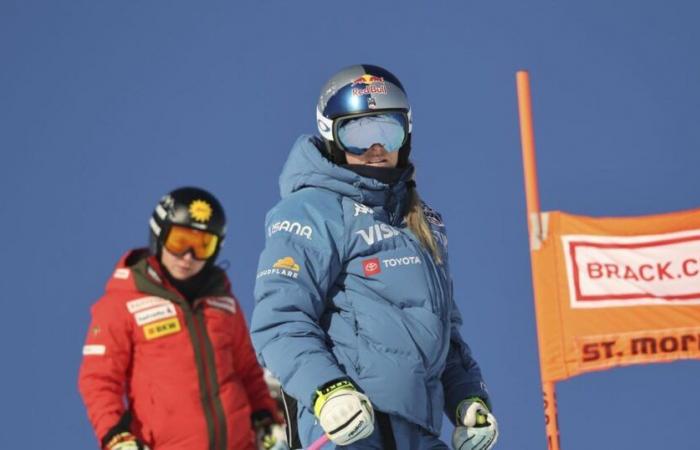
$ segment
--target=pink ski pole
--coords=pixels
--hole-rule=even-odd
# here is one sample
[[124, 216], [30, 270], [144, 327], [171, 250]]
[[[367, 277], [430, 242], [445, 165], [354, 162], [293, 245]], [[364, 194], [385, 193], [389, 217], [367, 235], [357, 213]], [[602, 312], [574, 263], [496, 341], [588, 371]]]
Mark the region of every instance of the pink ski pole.
[[329, 442], [328, 438], [325, 434], [319, 438], [310, 445], [307, 450], [320, 450], [325, 444]]

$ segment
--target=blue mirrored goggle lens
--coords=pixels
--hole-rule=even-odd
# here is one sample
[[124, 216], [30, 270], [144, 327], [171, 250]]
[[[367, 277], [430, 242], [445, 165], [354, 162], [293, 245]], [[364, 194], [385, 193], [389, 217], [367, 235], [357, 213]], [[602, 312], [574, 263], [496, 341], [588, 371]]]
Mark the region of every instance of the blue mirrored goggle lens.
[[348, 119], [339, 124], [337, 130], [337, 138], [341, 148], [346, 151], [359, 155], [363, 153], [374, 144], [380, 144], [389, 152], [394, 152], [399, 150], [405, 141], [408, 127], [406, 116], [400, 113], [383, 113], [381, 114], [371, 115]]

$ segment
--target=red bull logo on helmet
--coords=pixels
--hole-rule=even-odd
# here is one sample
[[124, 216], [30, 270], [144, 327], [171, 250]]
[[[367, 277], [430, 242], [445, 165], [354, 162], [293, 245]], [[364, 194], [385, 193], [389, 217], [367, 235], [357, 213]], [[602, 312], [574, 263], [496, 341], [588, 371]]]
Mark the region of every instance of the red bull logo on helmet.
[[366, 74], [353, 80], [352, 85], [353, 86], [352, 93], [353, 95], [358, 96], [373, 94], [378, 94], [387, 95], [387, 89], [383, 77]]

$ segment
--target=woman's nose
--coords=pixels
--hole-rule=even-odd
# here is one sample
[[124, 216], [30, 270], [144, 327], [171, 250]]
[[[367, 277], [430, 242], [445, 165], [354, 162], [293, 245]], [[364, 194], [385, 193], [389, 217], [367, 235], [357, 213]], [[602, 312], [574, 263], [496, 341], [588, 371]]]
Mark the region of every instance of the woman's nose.
[[382, 144], [378, 143], [374, 143], [368, 148], [366, 152], [370, 154], [377, 154], [386, 153], [386, 150]]

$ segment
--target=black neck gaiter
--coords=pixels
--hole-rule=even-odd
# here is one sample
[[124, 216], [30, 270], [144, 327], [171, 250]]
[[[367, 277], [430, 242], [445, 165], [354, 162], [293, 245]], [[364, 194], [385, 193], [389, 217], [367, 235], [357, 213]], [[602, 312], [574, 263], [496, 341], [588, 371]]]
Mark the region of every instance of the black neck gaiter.
[[359, 165], [343, 164], [342, 167], [364, 177], [375, 179], [385, 184], [392, 185], [399, 181], [407, 168], [405, 167], [388, 168], [382, 167], [376, 167], [364, 165]]
[[179, 280], [174, 278], [164, 266], [163, 268], [164, 274], [171, 285], [176, 288], [179, 293], [183, 295], [188, 302], [191, 303], [200, 296], [202, 288], [206, 285], [206, 281], [210, 274], [210, 266], [206, 265], [199, 273], [185, 280]]

